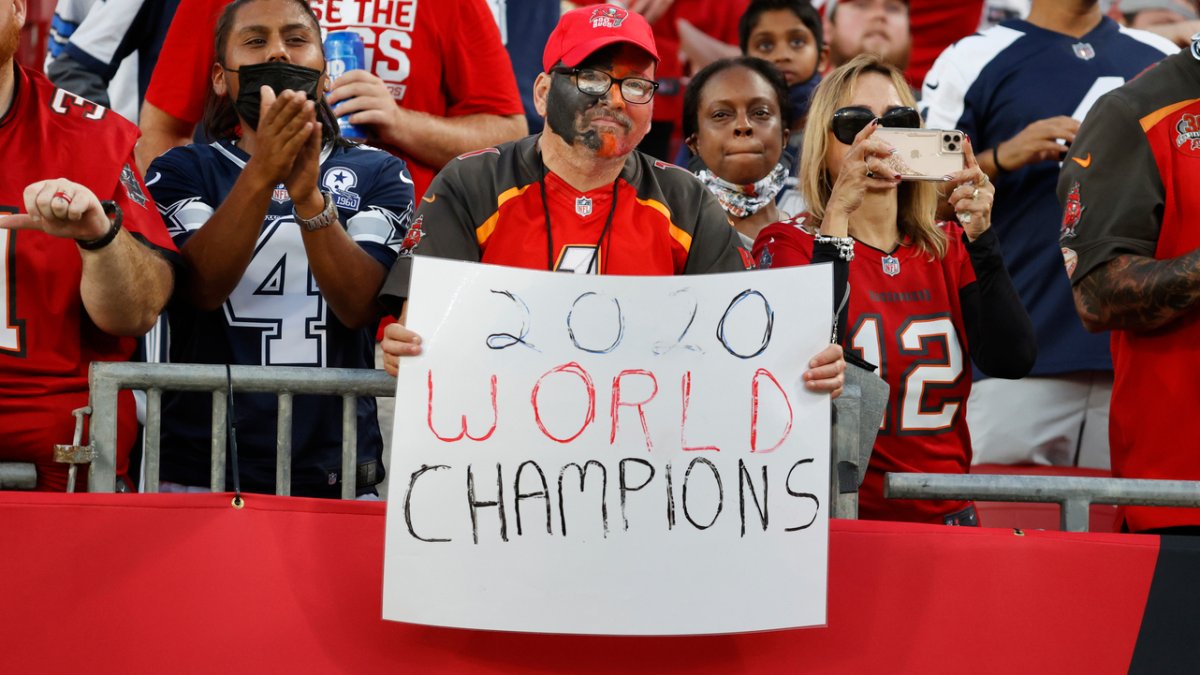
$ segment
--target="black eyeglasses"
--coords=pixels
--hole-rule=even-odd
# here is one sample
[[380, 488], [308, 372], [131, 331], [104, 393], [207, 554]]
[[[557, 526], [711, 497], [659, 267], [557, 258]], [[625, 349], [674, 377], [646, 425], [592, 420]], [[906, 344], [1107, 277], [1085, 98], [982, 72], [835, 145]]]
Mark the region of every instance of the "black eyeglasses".
[[622, 78], [615, 78], [605, 72], [588, 68], [577, 68], [555, 67], [550, 72], [575, 76], [576, 85], [580, 92], [591, 96], [602, 97], [609, 91], [613, 84], [617, 84], [624, 100], [629, 103], [638, 104], [648, 103], [653, 97], [660, 83], [648, 79], [632, 77]]
[[[855, 138], [876, 116], [870, 109], [860, 106], [854, 106], [839, 109], [834, 112], [830, 125], [836, 139], [845, 145], [852, 145]], [[881, 126], [897, 128], [919, 128], [921, 123], [920, 115], [916, 110], [910, 107], [897, 107], [889, 110], [879, 118]]]

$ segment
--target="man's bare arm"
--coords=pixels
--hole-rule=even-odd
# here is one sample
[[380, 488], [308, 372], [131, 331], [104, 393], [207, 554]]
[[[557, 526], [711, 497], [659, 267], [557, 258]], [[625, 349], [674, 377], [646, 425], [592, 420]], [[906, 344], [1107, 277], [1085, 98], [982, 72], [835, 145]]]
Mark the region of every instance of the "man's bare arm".
[[523, 115], [476, 114], [451, 117], [441, 117], [403, 108], [396, 103], [387, 87], [379, 77], [364, 70], [352, 70], [338, 78], [328, 99], [331, 104], [338, 104], [337, 113], [348, 118], [351, 123], [368, 127], [377, 139], [400, 150], [406, 155], [428, 166], [439, 168], [461, 154], [521, 138], [529, 132]]
[[1113, 330], [1150, 331], [1164, 326], [1192, 311], [1200, 297], [1200, 249], [1179, 257], [1165, 260], [1130, 254], [1120, 255], [1088, 273], [1074, 288], [1075, 308], [1089, 331]]
[[[173, 273], [169, 264], [163, 257], [138, 241], [126, 230], [117, 230], [113, 239], [93, 250], [80, 249], [82, 272], [80, 287], [83, 306], [95, 325], [106, 333], [122, 336], [140, 336], [150, 329], [169, 298], [173, 287]], [[8, 229], [35, 229], [54, 237], [95, 242], [106, 239], [114, 226], [96, 195], [85, 186], [61, 178], [32, 183], [24, 190], [25, 214], [0, 217], [0, 227]]]
[[142, 135], [135, 150], [136, 160], [139, 172], [144, 175], [150, 163], [156, 158], [172, 148], [190, 143], [195, 125], [171, 115], [147, 101], [142, 106], [139, 125]]
[[440, 168], [459, 155], [524, 137], [528, 132], [527, 123], [523, 115], [504, 116], [487, 114], [480, 114], [445, 118], [396, 107], [397, 119], [388, 136], [389, 142], [420, 162], [429, 166]]
[[138, 241], [126, 231], [122, 231], [110, 245], [99, 251], [81, 251], [82, 267], [81, 294], [84, 306], [94, 323], [104, 331], [114, 335], [141, 336], [151, 328], [169, 298], [173, 288], [174, 278], [170, 265], [163, 257]]

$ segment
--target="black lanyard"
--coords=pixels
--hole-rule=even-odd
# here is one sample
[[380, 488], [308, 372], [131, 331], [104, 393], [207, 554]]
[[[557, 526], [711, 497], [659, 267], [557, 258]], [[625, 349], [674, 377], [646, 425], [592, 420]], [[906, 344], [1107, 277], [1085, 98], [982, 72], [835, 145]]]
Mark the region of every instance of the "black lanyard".
[[[548, 203], [546, 184], [547, 171], [540, 153], [538, 154], [541, 173], [540, 188], [543, 204], [547, 246], [547, 267], [549, 271], [555, 271], [555, 258], [550, 211]], [[595, 246], [593, 256], [588, 266], [587, 273], [590, 274], [597, 270], [603, 275], [604, 269], [595, 269], [599, 258], [602, 244], [609, 233], [613, 222], [617, 203], [618, 190], [620, 177], [613, 181], [612, 194], [612, 203], [604, 226]], [[605, 269], [607, 265], [607, 259], [604, 264]]]

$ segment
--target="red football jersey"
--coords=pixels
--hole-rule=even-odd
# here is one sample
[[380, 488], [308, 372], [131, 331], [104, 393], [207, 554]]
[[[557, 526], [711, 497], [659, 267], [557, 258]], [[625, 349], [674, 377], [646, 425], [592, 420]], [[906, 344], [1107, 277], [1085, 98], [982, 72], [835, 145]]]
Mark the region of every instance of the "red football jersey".
[[[135, 347], [135, 339], [114, 337], [99, 330], [85, 313], [80, 293], [82, 261], [75, 242], [36, 231], [0, 229], [0, 348], [0, 428], [6, 429], [3, 457], [25, 461], [48, 458], [54, 443], [70, 443], [74, 426], [71, 409], [87, 405], [88, 367], [91, 361], [128, 360]], [[133, 149], [138, 134], [136, 126], [100, 106], [56, 88], [41, 75], [16, 66], [14, 104], [0, 122], [0, 141], [5, 167], [0, 186], [0, 213], [24, 213], [23, 189], [36, 181], [62, 177], [89, 187], [100, 199], [114, 199], [124, 212], [124, 228], [152, 244], [171, 251], [176, 250], [134, 166]]]
[[[637, 188], [626, 180], [619, 181], [614, 212], [612, 185], [606, 185], [584, 193], [574, 190], [556, 174], [548, 173], [545, 178], [547, 205], [542, 200], [541, 183], [529, 184], [499, 206], [496, 221], [520, 221], [542, 226], [529, 228], [497, 227], [480, 235], [481, 262], [544, 269], [550, 268], [545, 237], [547, 211], [553, 228], [554, 270], [611, 274], [678, 274], [684, 272], [689, 250], [675, 237], [686, 238], [665, 214], [666, 208], [656, 201], [640, 199]], [[611, 213], [612, 223], [606, 228]]]
[[[902, 245], [888, 253], [858, 242], [849, 269], [850, 292], [846, 347], [880, 368], [876, 371], [891, 386], [887, 410], [859, 496], [860, 518], [942, 523], [944, 517], [968, 507], [968, 502], [891, 500], [883, 498], [883, 475], [889, 472], [968, 473], [972, 448], [964, 414], [971, 384], [970, 361], [959, 290], [976, 280], [958, 225], [942, 223], [948, 237], [948, 253], [939, 261], [911, 245]], [[780, 267], [807, 264], [812, 258], [814, 236], [802, 228], [805, 215], [765, 228], [756, 241], [754, 254], [761, 267]]]

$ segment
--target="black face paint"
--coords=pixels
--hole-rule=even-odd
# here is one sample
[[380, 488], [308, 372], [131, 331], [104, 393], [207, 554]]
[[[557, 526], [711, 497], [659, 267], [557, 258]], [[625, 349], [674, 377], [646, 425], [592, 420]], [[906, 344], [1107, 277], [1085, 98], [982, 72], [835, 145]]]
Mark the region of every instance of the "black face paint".
[[571, 75], [557, 74], [552, 76], [551, 86], [547, 94], [547, 111], [546, 120], [549, 127], [569, 145], [574, 145], [576, 141], [595, 152], [601, 147], [601, 141], [598, 133], [595, 129], [579, 130], [586, 112], [597, 105], [600, 98], [582, 93], [575, 84]]
[[270, 86], [277, 96], [286, 89], [304, 92], [309, 100], [317, 101], [322, 71], [284, 62], [269, 62], [264, 63], [247, 65], [237, 70], [225, 69], [229, 72], [237, 73], [239, 77], [239, 90], [234, 106], [242, 120], [252, 129], [257, 130], [261, 101], [260, 87], [264, 85]]
[[576, 143], [602, 156], [616, 156], [622, 153], [622, 146], [614, 134], [606, 130], [598, 130], [592, 127], [592, 121], [599, 117], [623, 127], [627, 135], [632, 133], [634, 124], [628, 115], [603, 103], [609, 94], [604, 97], [597, 97], [581, 92], [569, 75], [557, 74], [547, 94], [547, 122], [552, 130], [572, 146]]

